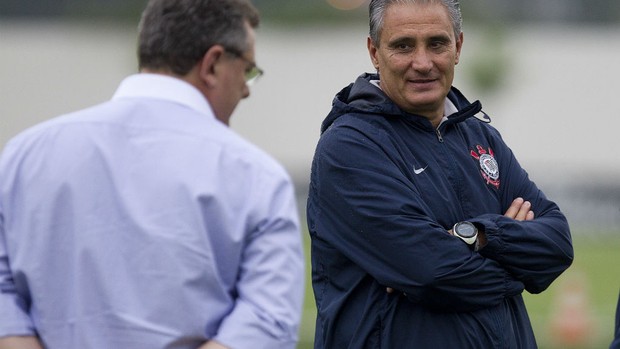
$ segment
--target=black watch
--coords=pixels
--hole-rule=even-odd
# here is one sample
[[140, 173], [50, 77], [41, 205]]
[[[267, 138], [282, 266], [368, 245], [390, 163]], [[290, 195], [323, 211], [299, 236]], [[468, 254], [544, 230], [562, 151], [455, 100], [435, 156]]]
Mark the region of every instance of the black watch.
[[452, 230], [454, 235], [458, 237], [462, 240], [469, 245], [474, 245], [477, 240], [478, 230], [474, 224], [466, 221], [462, 221], [455, 224]]

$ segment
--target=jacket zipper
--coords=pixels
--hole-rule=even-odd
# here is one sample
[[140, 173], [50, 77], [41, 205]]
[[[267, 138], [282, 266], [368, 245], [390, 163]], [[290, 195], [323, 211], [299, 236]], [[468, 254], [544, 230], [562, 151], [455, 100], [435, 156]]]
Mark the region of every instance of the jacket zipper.
[[436, 134], [440, 143], [443, 143], [444, 142], [441, 132], [438, 127], [435, 131], [436, 131]]
[[440, 122], [438, 126], [436, 127], [435, 132], [440, 143], [443, 143], [444, 141], [442, 134], [440, 130], [442, 126], [448, 120], [445, 116]]

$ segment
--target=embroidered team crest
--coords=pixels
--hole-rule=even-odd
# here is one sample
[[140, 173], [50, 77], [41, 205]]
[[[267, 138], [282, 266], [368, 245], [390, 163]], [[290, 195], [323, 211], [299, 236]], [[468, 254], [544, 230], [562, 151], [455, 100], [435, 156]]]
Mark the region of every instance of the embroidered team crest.
[[478, 161], [481, 169], [481, 174], [486, 181], [486, 183], [494, 186], [495, 188], [499, 189], [500, 182], [499, 177], [499, 167], [492, 150], [490, 147], [486, 151], [481, 145], [477, 145], [475, 150], [471, 150], [470, 155]]

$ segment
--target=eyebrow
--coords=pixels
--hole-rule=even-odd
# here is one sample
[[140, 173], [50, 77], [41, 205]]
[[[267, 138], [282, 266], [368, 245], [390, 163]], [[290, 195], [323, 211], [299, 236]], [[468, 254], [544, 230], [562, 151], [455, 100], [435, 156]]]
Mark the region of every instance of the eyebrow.
[[438, 41], [451, 42], [453, 41], [451, 36], [446, 34], [438, 34], [430, 37], [430, 41]]
[[[417, 38], [414, 36], [401, 36], [389, 41], [387, 46], [394, 46], [403, 43], [409, 43], [417, 41]], [[448, 42], [447, 43], [454, 41], [450, 38], [452, 37], [446, 34], [435, 34], [425, 39], [425, 41], [433, 42], [434, 41]]]

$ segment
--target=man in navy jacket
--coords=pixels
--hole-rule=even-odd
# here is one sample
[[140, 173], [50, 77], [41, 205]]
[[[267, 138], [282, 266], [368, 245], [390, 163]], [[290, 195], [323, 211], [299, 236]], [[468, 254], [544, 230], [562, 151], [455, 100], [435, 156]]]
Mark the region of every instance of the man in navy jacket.
[[573, 261], [573, 250], [568, 224], [557, 205], [545, 197], [518, 162], [478, 102], [470, 103], [452, 84], [455, 66], [459, 61], [463, 40], [458, 0], [399, 1], [393, 0], [372, 0], [370, 4], [370, 35], [367, 48], [378, 74], [364, 74], [335, 97], [332, 110], [323, 123], [313, 163], [307, 213], [312, 245], [313, 288], [318, 310], [314, 348], [537, 348], [536, 343], [521, 292], [539, 293], [546, 289]]

